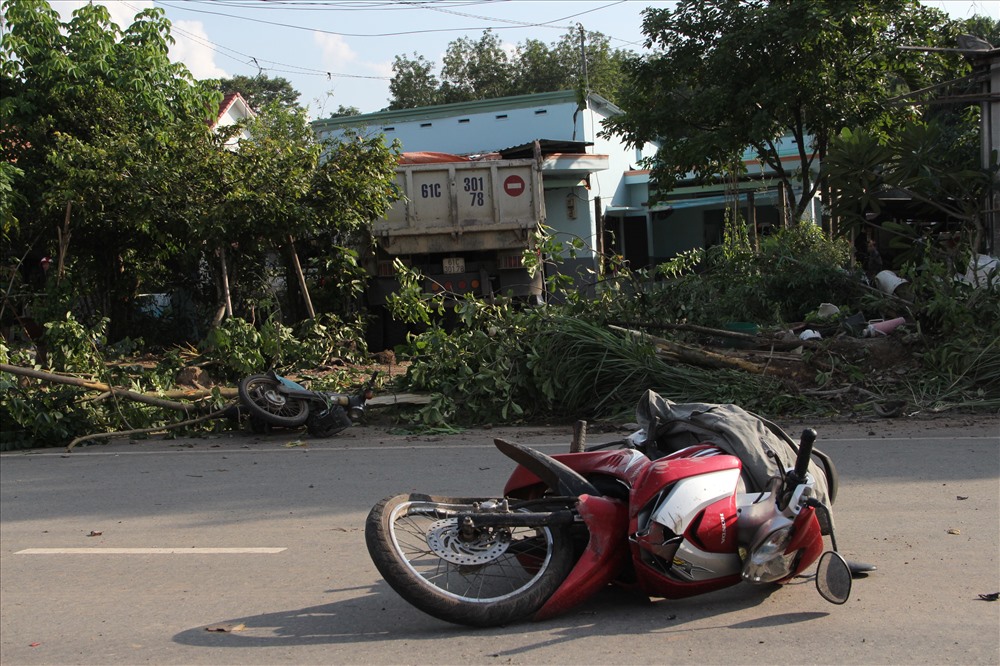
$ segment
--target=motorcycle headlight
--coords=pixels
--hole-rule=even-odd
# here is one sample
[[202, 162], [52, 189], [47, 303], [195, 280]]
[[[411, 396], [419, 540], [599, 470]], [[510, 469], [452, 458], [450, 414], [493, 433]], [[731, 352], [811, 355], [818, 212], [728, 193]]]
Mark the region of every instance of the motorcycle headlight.
[[786, 554], [785, 552], [791, 540], [792, 530], [792, 524], [771, 533], [758, 545], [753, 549], [743, 568], [742, 575], [743, 579], [751, 583], [770, 583], [786, 577], [792, 570], [796, 556], [796, 552]]

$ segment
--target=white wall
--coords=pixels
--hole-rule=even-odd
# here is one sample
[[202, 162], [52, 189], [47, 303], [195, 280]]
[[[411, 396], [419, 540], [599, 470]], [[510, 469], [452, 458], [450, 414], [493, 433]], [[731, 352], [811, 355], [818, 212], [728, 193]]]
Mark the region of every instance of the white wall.
[[[574, 120], [575, 102], [561, 102], [511, 109], [491, 108], [475, 113], [460, 113], [447, 117], [433, 117], [395, 122], [391, 120], [368, 126], [364, 133], [376, 134], [384, 132], [387, 143], [399, 139], [404, 152], [442, 152], [466, 155], [491, 152], [519, 145], [541, 138], [561, 140], [582, 140], [582, 124]], [[320, 134], [320, 138], [337, 137], [341, 132], [336, 130]]]

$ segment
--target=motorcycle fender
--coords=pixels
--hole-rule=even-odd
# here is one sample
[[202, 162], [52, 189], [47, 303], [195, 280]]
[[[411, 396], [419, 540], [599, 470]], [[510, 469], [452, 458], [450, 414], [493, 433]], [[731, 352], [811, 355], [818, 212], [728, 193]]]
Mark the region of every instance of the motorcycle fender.
[[610, 583], [619, 573], [628, 553], [625, 539], [628, 522], [628, 507], [621, 501], [599, 496], [583, 495], [579, 497], [577, 509], [589, 531], [590, 537], [587, 547], [565, 580], [532, 618], [536, 621], [545, 620], [567, 611]]
[[543, 482], [551, 489], [558, 494], [576, 497], [584, 495], [599, 495], [599, 491], [585, 478], [575, 470], [563, 463], [545, 454], [525, 446], [496, 438], [493, 443], [504, 455], [513, 460]]
[[290, 393], [299, 395], [304, 394], [310, 394], [313, 393], [300, 384], [283, 376], [273, 373], [273, 377]]
[[[637, 451], [629, 450], [612, 450], [557, 454], [549, 456], [551, 459], [564, 464], [589, 479], [590, 475], [599, 475], [621, 480], [630, 487], [649, 462], [645, 456]], [[543, 483], [539, 477], [526, 467], [519, 465], [510, 476], [504, 488], [504, 494], [521, 497], [530, 494], [533, 488]]]
[[819, 558], [824, 548], [824, 544], [820, 525], [814, 507], [806, 507], [797, 515], [793, 525], [793, 536], [785, 552], [791, 553], [801, 549], [802, 553], [794, 569], [788, 577], [781, 579], [778, 583], [785, 583], [803, 571]]

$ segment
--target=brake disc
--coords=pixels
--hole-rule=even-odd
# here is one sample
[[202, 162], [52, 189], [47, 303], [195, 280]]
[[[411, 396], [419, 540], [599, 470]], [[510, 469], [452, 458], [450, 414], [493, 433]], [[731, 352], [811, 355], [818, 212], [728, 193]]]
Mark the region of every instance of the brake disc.
[[426, 533], [427, 543], [435, 555], [451, 563], [459, 565], [480, 565], [494, 560], [509, 549], [510, 537], [508, 530], [481, 531], [475, 540], [467, 541], [461, 539], [456, 519], [447, 518], [436, 521], [430, 525]]

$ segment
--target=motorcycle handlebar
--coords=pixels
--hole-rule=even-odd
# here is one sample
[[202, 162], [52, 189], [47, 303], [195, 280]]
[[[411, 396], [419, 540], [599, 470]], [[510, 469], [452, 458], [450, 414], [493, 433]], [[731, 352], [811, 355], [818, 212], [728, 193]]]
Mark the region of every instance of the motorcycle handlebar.
[[804, 430], [801, 435], [799, 449], [797, 455], [794, 469], [794, 473], [799, 480], [805, 479], [808, 469], [814, 444], [817, 437], [817, 431], [810, 428]]

